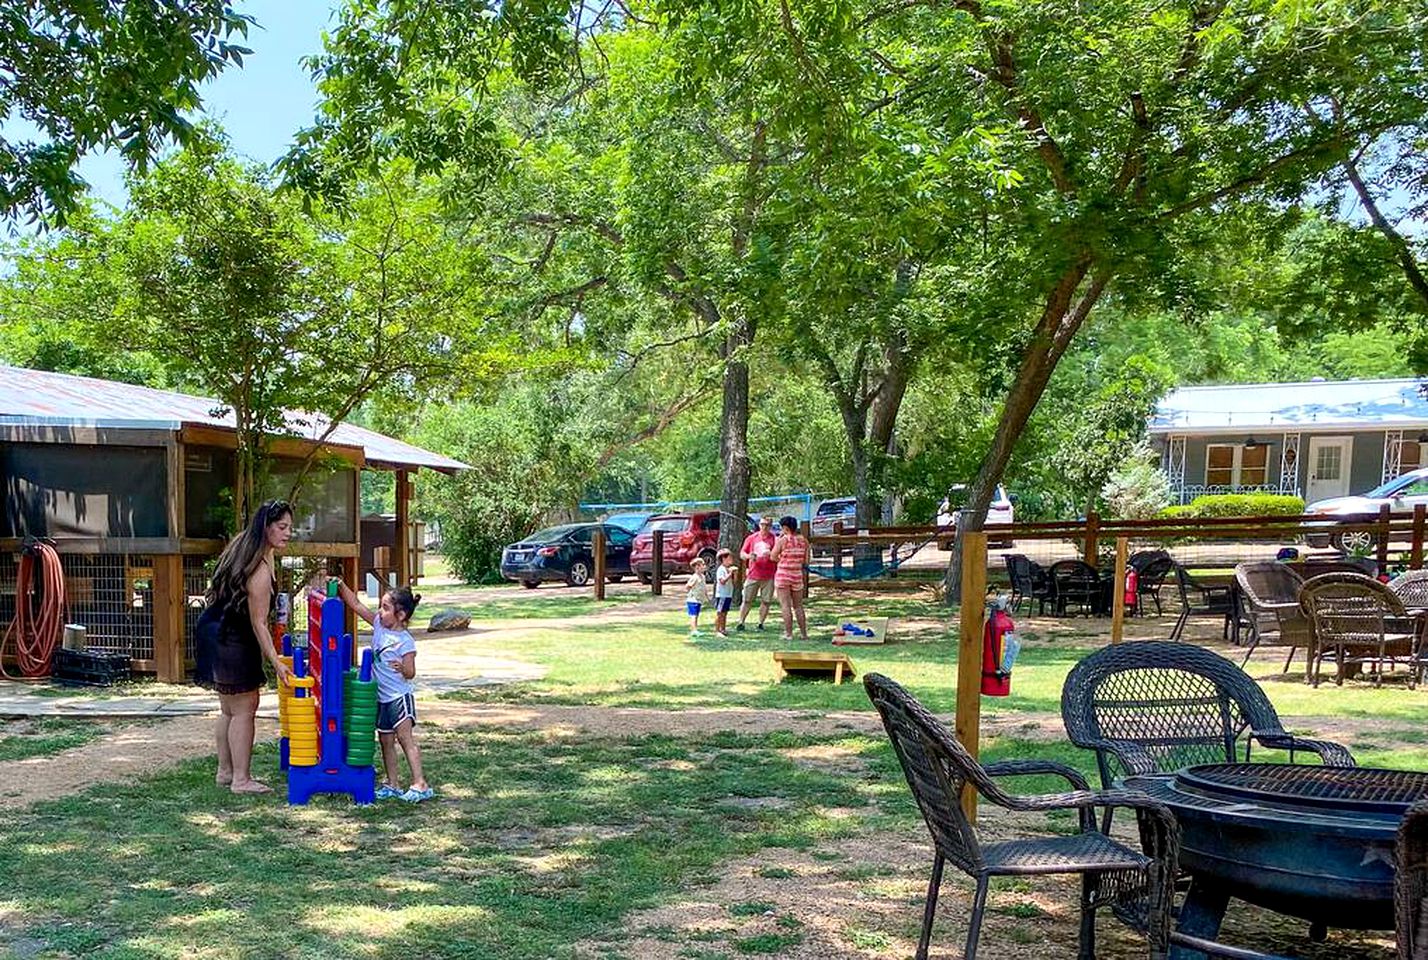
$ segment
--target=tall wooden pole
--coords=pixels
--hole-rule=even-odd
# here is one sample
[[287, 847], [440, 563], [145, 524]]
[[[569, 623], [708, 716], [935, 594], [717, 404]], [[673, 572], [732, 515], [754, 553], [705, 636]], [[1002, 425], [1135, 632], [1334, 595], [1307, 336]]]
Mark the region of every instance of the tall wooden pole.
[[1118, 537], [1116, 541], [1115, 568], [1114, 579], [1111, 585], [1112, 603], [1111, 643], [1116, 644], [1121, 642], [1123, 632], [1125, 609], [1125, 592], [1128, 546], [1128, 537]]
[[414, 572], [411, 560], [411, 528], [409, 510], [412, 488], [409, 470], [397, 470], [395, 477], [395, 534], [393, 547], [392, 564], [396, 572], [396, 586], [409, 585], [414, 582]]
[[602, 528], [598, 527], [593, 531], [592, 540], [592, 548], [594, 580], [594, 600], [605, 600], [606, 570], [606, 538]]
[[1423, 564], [1425, 521], [1425, 516], [1428, 512], [1428, 507], [1421, 503], [1415, 505], [1413, 514], [1412, 543], [1410, 558], [1410, 568], [1414, 570], [1422, 569]]
[[1083, 546], [1083, 556], [1084, 562], [1093, 567], [1099, 567], [1098, 559], [1099, 547], [1098, 533], [1100, 517], [1094, 510], [1088, 514], [1086, 521], [1085, 536]]
[[[963, 541], [961, 577], [961, 601], [955, 731], [958, 740], [975, 759], [979, 754], [982, 641], [986, 584], [986, 558], [987, 536], [984, 531], [957, 534]], [[977, 800], [976, 790], [969, 785], [963, 789], [962, 804], [968, 818], [975, 823]]]
[[651, 584], [653, 597], [662, 595], [664, 539], [664, 531], [657, 529], [652, 533], [652, 577]]

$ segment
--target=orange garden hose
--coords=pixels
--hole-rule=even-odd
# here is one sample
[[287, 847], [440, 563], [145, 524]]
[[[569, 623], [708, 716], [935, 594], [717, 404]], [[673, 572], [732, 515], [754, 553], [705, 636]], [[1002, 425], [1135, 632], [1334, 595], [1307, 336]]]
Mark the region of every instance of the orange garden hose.
[[[59, 555], [49, 544], [31, 540], [25, 544], [19, 564], [16, 585], [15, 614], [0, 641], [0, 673], [10, 679], [37, 679], [49, 676], [54, 652], [60, 641], [65, 620], [66, 604], [64, 575]], [[18, 678], [5, 669], [4, 662], [6, 652], [12, 653], [19, 670]], [[36, 564], [38, 564], [38, 606], [36, 602]]]

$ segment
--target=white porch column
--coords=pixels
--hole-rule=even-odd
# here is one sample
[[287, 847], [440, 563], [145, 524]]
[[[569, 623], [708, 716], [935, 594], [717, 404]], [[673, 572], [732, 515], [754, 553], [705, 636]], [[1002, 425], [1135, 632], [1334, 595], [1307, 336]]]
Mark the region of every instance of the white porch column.
[[1186, 435], [1170, 435], [1167, 439], [1166, 474], [1173, 494], [1179, 503], [1184, 504], [1184, 498], [1186, 461]]
[[1386, 431], [1385, 434], [1381, 482], [1385, 482], [1399, 476], [1401, 472], [1402, 431]]
[[1281, 467], [1279, 485], [1280, 493], [1298, 496], [1299, 492], [1298, 474], [1300, 435], [1296, 433], [1286, 433], [1282, 435], [1281, 454]]

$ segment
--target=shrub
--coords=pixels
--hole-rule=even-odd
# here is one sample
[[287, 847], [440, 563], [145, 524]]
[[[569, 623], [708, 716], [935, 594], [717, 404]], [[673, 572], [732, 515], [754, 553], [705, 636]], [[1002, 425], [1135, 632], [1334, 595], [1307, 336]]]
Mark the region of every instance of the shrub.
[[1295, 516], [1303, 514], [1305, 507], [1304, 499], [1296, 496], [1260, 493], [1207, 495], [1196, 497], [1189, 505], [1168, 507], [1160, 512], [1160, 516], [1168, 518], [1206, 518], [1274, 516]]
[[1163, 472], [1142, 454], [1129, 460], [1113, 473], [1102, 492], [1108, 515], [1120, 519], [1149, 519], [1160, 515], [1170, 501], [1171, 492], [1168, 480]]

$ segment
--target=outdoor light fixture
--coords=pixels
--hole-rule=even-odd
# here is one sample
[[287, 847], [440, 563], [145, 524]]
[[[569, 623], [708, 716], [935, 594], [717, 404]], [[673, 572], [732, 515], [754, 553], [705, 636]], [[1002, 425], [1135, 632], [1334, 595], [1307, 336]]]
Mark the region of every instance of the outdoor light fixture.
[[1417, 438], [1417, 443], [1422, 444], [1428, 444], [1428, 432], [1420, 432]]
[[1259, 444], [1252, 436], [1247, 438], [1243, 445], [1245, 449], [1255, 449]]

